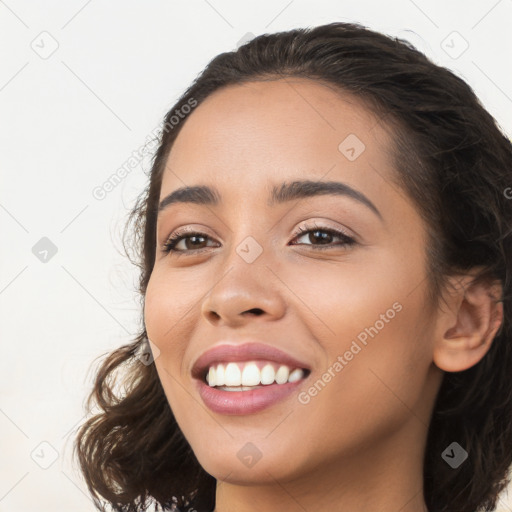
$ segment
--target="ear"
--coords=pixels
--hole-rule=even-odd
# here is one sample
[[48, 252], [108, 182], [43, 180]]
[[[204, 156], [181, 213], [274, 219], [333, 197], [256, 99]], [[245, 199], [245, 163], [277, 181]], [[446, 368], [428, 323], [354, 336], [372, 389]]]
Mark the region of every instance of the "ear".
[[439, 312], [437, 333], [434, 342], [433, 362], [442, 370], [449, 372], [458, 372], [463, 371], [477, 364], [487, 353], [495, 336], [503, 321], [503, 304], [500, 300], [502, 295], [502, 284], [498, 281], [484, 281], [473, 283], [473, 275], [467, 275], [452, 280], [453, 290], [447, 300], [449, 311]]

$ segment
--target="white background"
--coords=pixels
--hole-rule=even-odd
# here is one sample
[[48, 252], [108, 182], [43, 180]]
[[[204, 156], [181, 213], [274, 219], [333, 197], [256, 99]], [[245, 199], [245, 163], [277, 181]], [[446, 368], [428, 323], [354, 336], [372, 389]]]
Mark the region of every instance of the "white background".
[[[318, 0], [311, 2], [292, 0], [236, 2], [232, 0], [133, 1], [75, 0], [65, 2], [1, 0], [0, 5], [0, 126], [1, 156], [0, 221], [1, 225], [0, 330], [2, 353], [0, 367], [0, 512], [90, 512], [94, 510], [78, 470], [71, 464], [71, 447], [76, 429], [84, 418], [83, 404], [93, 379], [93, 359], [131, 340], [140, 319], [135, 287], [138, 275], [121, 252], [120, 234], [129, 209], [146, 182], [147, 162], [139, 165], [101, 201], [92, 196], [93, 189], [103, 184], [141, 146], [186, 87], [216, 54], [234, 49], [247, 32], [257, 34], [338, 21], [357, 21], [377, 31], [407, 39], [441, 66], [447, 66], [469, 82], [485, 106], [508, 134], [512, 133], [512, 76], [510, 72], [512, 0], [452, 1], [400, 0], [394, 1], [360, 0], [353, 2]], [[33, 246], [45, 236], [57, 247], [57, 253], [43, 263], [32, 252]], [[498, 511], [511, 511], [511, 503], [504, 494]], [[47, 470], [39, 466], [51, 463], [52, 453], [58, 458]], [[58, 45], [51, 56], [43, 54]]]

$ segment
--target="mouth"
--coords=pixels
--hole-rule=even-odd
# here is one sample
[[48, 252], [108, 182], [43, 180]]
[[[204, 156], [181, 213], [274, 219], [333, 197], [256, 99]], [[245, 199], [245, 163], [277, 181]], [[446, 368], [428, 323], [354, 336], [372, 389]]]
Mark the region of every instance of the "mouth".
[[198, 358], [192, 369], [192, 376], [196, 380], [199, 394], [207, 407], [214, 412], [227, 415], [240, 415], [256, 413], [283, 400], [304, 383], [311, 373], [310, 366], [274, 347], [258, 343], [247, 343], [242, 345], [221, 345], [208, 350]]

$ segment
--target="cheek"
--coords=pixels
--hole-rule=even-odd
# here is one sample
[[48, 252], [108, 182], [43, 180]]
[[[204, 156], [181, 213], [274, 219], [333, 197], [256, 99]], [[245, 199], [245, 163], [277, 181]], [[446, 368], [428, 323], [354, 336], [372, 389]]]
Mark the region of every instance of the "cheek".
[[[155, 268], [152, 274], [147, 287], [144, 308], [144, 320], [148, 337], [158, 348], [160, 352], [154, 363], [165, 394], [177, 421], [184, 432], [188, 432], [191, 426], [186, 423], [187, 414], [187, 410], [192, 407], [190, 393], [184, 390], [182, 381], [186, 378], [187, 369], [183, 364], [183, 355], [186, 349], [191, 330], [198, 321], [191, 316], [190, 306], [197, 302], [197, 287], [194, 293], [188, 283], [179, 285], [183, 280], [179, 281], [168, 275], [161, 269]], [[181, 424], [180, 419], [185, 423]]]
[[164, 311], [168, 308], [168, 295], [165, 291], [161, 281], [155, 276], [155, 272], [153, 272], [147, 287], [144, 303], [144, 320], [147, 334], [149, 339], [158, 346], [161, 351], [164, 348], [162, 342], [165, 337], [165, 332], [172, 323], [172, 313], [169, 315], [164, 315]]
[[192, 281], [181, 276], [177, 279], [170, 273], [161, 268], [155, 268], [148, 283], [144, 304], [144, 319], [148, 337], [157, 344], [163, 353], [173, 349], [186, 341], [183, 334], [190, 322], [192, 304], [196, 304], [202, 289], [196, 281]]
[[301, 318], [323, 348], [324, 358], [316, 380], [303, 399], [310, 402], [312, 414], [325, 417], [334, 416], [346, 423], [345, 413], [368, 416], [392, 414], [405, 411], [402, 402], [413, 404], [419, 399], [432, 362], [431, 329], [425, 316], [424, 304], [426, 289], [422, 279], [421, 258], [409, 262], [409, 266], [397, 265], [397, 254], [379, 258], [379, 265], [340, 265], [335, 273], [331, 265], [316, 265], [314, 274], [301, 273], [295, 278], [293, 291], [303, 304]]
[[382, 251], [377, 262], [371, 260], [371, 254], [359, 253], [343, 262], [312, 261], [310, 271], [305, 264], [304, 268], [283, 276], [286, 283], [293, 283], [291, 301], [295, 302], [295, 307], [300, 313], [301, 319], [307, 321], [309, 329], [318, 334], [324, 334], [323, 339], [333, 348], [337, 347], [342, 348], [345, 341], [362, 333], [377, 322], [379, 330], [387, 326], [398, 314], [397, 310], [406, 298], [421, 273], [419, 269], [406, 270], [402, 267], [398, 267], [396, 254], [387, 254]]
[[[424, 412], [424, 391], [431, 362], [426, 352], [416, 351], [412, 345], [422, 341], [413, 336], [410, 326], [415, 323], [413, 308], [403, 304], [403, 309], [376, 334], [368, 335], [366, 346], [349, 332], [344, 336], [340, 326], [338, 341], [327, 348], [329, 362], [314, 378], [298, 397], [298, 408], [292, 417], [300, 426], [300, 438], [308, 440], [307, 457], [310, 464], [321, 463], [326, 454], [334, 460], [340, 455], [357, 457], [359, 452], [379, 444], [383, 439], [392, 437], [407, 424], [421, 419], [426, 426], [429, 421]], [[286, 449], [293, 453], [293, 441]], [[297, 453], [299, 460], [303, 454]]]

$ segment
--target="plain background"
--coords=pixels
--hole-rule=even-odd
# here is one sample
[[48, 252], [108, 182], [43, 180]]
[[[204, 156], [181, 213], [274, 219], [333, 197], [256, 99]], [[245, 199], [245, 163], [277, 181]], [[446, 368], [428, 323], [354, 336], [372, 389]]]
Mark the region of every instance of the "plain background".
[[[468, 82], [505, 132], [512, 134], [512, 76], [510, 72], [512, 0], [452, 1], [438, 0], [356, 1], [294, 0], [236, 2], [232, 0], [151, 1], [144, 2], [88, 0], [29, 2], [0, 0], [0, 120], [1, 161], [0, 216], [2, 239], [0, 287], [0, 320], [2, 355], [0, 362], [0, 512], [92, 512], [94, 508], [76, 466], [71, 461], [73, 436], [84, 417], [84, 401], [93, 380], [93, 359], [131, 340], [139, 325], [140, 311], [136, 293], [137, 271], [121, 253], [121, 232], [130, 207], [146, 183], [149, 159], [139, 162], [122, 182], [100, 200], [93, 195], [149, 138], [165, 113], [206, 64], [218, 53], [233, 50], [248, 33], [257, 34], [338, 21], [355, 21], [381, 32], [408, 40], [437, 63], [451, 69]], [[511, 511], [511, 502], [504, 494], [498, 511]]]

